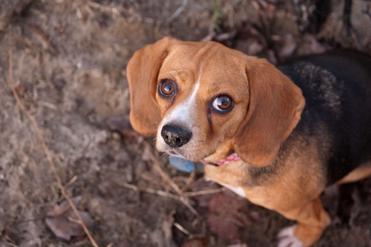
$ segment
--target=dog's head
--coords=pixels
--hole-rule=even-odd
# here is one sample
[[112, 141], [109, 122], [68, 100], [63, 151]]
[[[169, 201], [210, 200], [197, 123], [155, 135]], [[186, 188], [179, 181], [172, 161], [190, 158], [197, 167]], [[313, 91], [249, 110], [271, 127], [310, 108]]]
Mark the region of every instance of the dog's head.
[[278, 70], [266, 60], [248, 56], [214, 42], [186, 42], [166, 37], [137, 51], [130, 60], [126, 70], [129, 84], [131, 108], [130, 118], [133, 128], [143, 135], [156, 136], [156, 145], [158, 150], [194, 161], [205, 160], [211, 162], [217, 162], [235, 151], [243, 161], [256, 166], [264, 166], [269, 164], [274, 160], [281, 145], [298, 123], [304, 104], [304, 99], [300, 89]]

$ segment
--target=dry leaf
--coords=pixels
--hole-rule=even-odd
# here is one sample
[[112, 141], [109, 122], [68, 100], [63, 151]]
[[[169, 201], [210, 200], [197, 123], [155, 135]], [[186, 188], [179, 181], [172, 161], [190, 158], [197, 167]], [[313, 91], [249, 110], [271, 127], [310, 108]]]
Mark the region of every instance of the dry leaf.
[[292, 56], [292, 55], [297, 47], [296, 40], [292, 34], [286, 34], [279, 37], [278, 42], [279, 49], [278, 50], [278, 55], [280, 59], [284, 59], [289, 57]]
[[197, 237], [186, 240], [181, 246], [184, 247], [206, 247], [208, 246], [208, 242], [207, 238], [203, 237]]
[[[55, 206], [49, 211], [47, 213], [46, 223], [49, 228], [58, 238], [69, 241], [71, 238], [84, 236], [84, 232], [82, 227], [78, 222], [77, 217], [74, 213], [67, 201], [63, 201], [63, 202]], [[86, 226], [92, 226], [93, 221], [89, 213], [82, 211], [78, 211], [83, 221]], [[81, 198], [80, 197], [76, 197], [72, 199], [72, 200], [75, 205], [79, 203]]]
[[213, 196], [209, 203], [208, 225], [211, 231], [218, 235], [221, 238], [232, 241], [239, 240], [240, 236], [240, 229], [246, 226], [250, 221], [250, 220], [246, 211], [246, 201], [233, 195], [223, 192]]

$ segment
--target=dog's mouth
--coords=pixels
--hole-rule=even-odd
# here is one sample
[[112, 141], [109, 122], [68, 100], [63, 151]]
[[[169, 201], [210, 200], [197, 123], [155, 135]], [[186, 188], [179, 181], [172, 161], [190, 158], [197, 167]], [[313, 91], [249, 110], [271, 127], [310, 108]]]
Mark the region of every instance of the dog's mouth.
[[[178, 161], [173, 160], [171, 163], [178, 162], [181, 160], [187, 161], [194, 164], [194, 165], [198, 163], [199, 164], [216, 166], [218, 167], [227, 165], [233, 162], [241, 161], [241, 159], [238, 155], [237, 153], [233, 152], [221, 159], [212, 161], [206, 158], [206, 157], [198, 162], [192, 161], [189, 160], [176, 150], [173, 149], [171, 150], [166, 151], [167, 154], [176, 159], [178, 159]], [[181, 164], [179, 164], [175, 166], [179, 166]]]
[[231, 152], [225, 156], [218, 156], [220, 157], [212, 156], [207, 156], [197, 161], [193, 161], [186, 158], [182, 153], [177, 150], [172, 149], [165, 151], [169, 155], [169, 164], [178, 170], [189, 173], [195, 171], [204, 171], [203, 168], [205, 166], [211, 166], [220, 167], [231, 164], [231, 163], [241, 161], [240, 157], [235, 152], [231, 150]]
[[185, 159], [185, 158], [182, 154], [177, 151], [173, 149], [167, 151], [166, 152], [168, 155], [173, 156], [180, 158]]
[[216, 161], [208, 161], [204, 160], [200, 163], [206, 164], [205, 165], [222, 166], [227, 165], [233, 162], [239, 161], [241, 160], [237, 153], [232, 153], [224, 158]]

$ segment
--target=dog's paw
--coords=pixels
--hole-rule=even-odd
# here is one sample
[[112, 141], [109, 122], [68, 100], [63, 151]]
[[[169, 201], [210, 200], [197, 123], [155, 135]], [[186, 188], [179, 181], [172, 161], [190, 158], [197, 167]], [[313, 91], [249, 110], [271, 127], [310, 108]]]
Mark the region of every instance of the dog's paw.
[[295, 226], [289, 226], [291, 227], [287, 227], [281, 230], [278, 235], [278, 247], [304, 247], [303, 243], [294, 235], [294, 230]]

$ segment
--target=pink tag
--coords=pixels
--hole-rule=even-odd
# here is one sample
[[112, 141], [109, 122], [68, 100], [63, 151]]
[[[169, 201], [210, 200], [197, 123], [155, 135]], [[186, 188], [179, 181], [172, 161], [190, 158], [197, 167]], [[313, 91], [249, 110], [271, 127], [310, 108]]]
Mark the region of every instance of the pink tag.
[[219, 161], [218, 162], [219, 165], [225, 165], [231, 162], [235, 161], [239, 161], [241, 160], [239, 156], [235, 153], [234, 153], [230, 155], [226, 157], [226, 158]]

